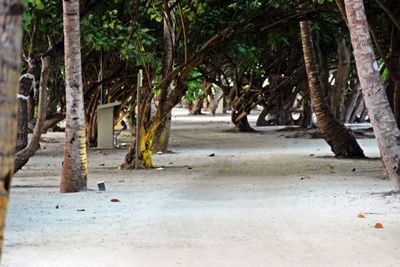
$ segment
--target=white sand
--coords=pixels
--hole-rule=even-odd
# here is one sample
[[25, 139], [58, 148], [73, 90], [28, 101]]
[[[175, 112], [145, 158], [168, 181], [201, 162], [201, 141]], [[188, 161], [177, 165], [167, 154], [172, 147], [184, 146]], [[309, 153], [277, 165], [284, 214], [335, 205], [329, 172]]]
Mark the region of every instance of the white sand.
[[[116, 169], [125, 154], [125, 149], [89, 152], [90, 165], [89, 188], [97, 188], [97, 182], [105, 180], [107, 192], [91, 191], [73, 194], [60, 194], [58, 188], [63, 145], [62, 134], [48, 134], [43, 138], [57, 143], [43, 143], [44, 147], [14, 179], [8, 217], [2, 266], [17, 267], [71, 267], [126, 266], [149, 267], [178, 266], [199, 267], [338, 266], [400, 266], [400, 200], [398, 196], [384, 197], [372, 193], [392, 190], [390, 182], [382, 179], [381, 161], [377, 160], [340, 160], [332, 158], [328, 146], [321, 140], [283, 138], [281, 133], [262, 127], [263, 134], [235, 134], [223, 132], [230, 127], [229, 116], [209, 117], [185, 117], [180, 110], [174, 119], [171, 147], [174, 154], [154, 155], [154, 163], [166, 169], [131, 171]], [[364, 139], [359, 141], [369, 157], [379, 156], [374, 139]], [[384, 229], [375, 229], [374, 224], [383, 223]], [[119, 198], [120, 203], [109, 202], [113, 198]], [[366, 218], [356, 218], [359, 213], [364, 213]], [[207, 157], [214, 152], [216, 157]]]

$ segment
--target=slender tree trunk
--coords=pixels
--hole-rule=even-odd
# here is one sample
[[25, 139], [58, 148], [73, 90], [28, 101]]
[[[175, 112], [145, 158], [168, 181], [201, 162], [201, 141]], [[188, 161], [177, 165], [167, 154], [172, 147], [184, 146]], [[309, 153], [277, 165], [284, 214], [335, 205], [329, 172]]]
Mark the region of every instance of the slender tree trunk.
[[17, 102], [16, 97], [19, 85], [22, 33], [21, 23], [22, 19], [22, 11], [23, 7], [21, 1], [17, 0], [0, 0], [0, 70], [0, 145], [1, 149], [0, 158], [0, 259], [1, 259], [4, 237], [4, 229], [5, 225], [11, 179], [14, 172], [14, 156], [16, 144], [16, 137], [17, 123], [16, 119], [17, 113]]
[[385, 91], [380, 81], [379, 71], [374, 52], [369, 31], [364, 5], [362, 0], [346, 0], [345, 3], [349, 29], [354, 51], [358, 74], [363, 92], [364, 98], [372, 125], [380, 150], [383, 162], [386, 172], [394, 184], [396, 192], [400, 190], [400, 132], [398, 128]]
[[344, 41], [338, 43], [338, 64], [337, 71], [335, 77], [335, 83], [331, 91], [330, 96], [330, 109], [335, 118], [340, 121], [342, 118], [342, 114], [344, 110], [344, 105], [342, 97], [347, 87], [348, 78], [350, 71], [351, 52]]
[[[164, 30], [163, 28], [164, 36], [164, 53], [162, 61], [162, 73], [164, 79], [173, 69], [173, 64], [174, 60], [173, 53], [174, 50], [175, 28], [174, 22], [172, 17], [167, 15], [167, 11], [169, 13], [168, 1], [166, 0], [164, 10]], [[157, 129], [154, 138], [153, 151], [158, 152], [167, 152], [169, 142], [171, 125], [171, 111], [169, 113], [163, 120]], [[165, 93], [160, 94], [159, 105], [163, 105], [165, 102], [171, 91], [171, 83], [166, 89]]]
[[32, 137], [29, 142], [27, 146], [18, 152], [16, 154], [15, 166], [14, 170], [16, 172], [22, 168], [35, 153], [39, 149], [40, 145], [40, 139], [46, 118], [47, 98], [47, 94], [46, 94], [49, 69], [50, 62], [48, 57], [44, 57], [42, 60], [41, 77], [39, 85], [39, 89], [38, 108], [35, 126], [33, 132]]
[[352, 158], [357, 157], [364, 157], [363, 150], [361, 149], [353, 135], [339, 121], [335, 119], [333, 115], [329, 110], [326, 98], [323, 92], [316, 62], [309, 23], [306, 21], [301, 21], [300, 24], [303, 49], [305, 63], [308, 79], [310, 96], [313, 103], [314, 110], [317, 118], [320, 134], [331, 147], [332, 151], [336, 157]]
[[303, 129], [307, 129], [311, 127], [313, 125], [312, 122], [312, 106], [311, 106], [309, 93], [307, 93], [304, 98], [303, 101], [303, 110], [302, 119], [300, 127]]
[[84, 112], [81, 60], [79, 2], [79, 0], [63, 0], [63, 7], [64, 35], [65, 59], [66, 100], [67, 98], [66, 111], [66, 123], [65, 136], [64, 159], [61, 178], [60, 191], [64, 193], [73, 192], [77, 192], [86, 189], [87, 183], [88, 168], [87, 163], [86, 140]]

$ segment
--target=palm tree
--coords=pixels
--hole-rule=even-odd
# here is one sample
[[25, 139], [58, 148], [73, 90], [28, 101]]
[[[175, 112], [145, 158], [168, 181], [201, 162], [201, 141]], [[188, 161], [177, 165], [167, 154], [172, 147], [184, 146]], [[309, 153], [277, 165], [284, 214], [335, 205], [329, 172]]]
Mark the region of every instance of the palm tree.
[[346, 0], [345, 4], [349, 30], [354, 51], [358, 74], [363, 92], [365, 102], [372, 125], [380, 150], [385, 170], [387, 174], [394, 183], [396, 191], [400, 191], [400, 132], [398, 128], [385, 91], [380, 81], [380, 76], [378, 67], [372, 45], [364, 4], [362, 0]]
[[60, 191], [65, 193], [70, 192], [76, 192], [86, 189], [87, 181], [87, 175], [88, 169], [87, 164], [86, 141], [84, 111], [83, 89], [82, 82], [80, 34], [79, 0], [63, 0], [63, 7], [64, 35], [65, 59], [65, 70], [66, 92], [66, 123], [65, 136], [64, 159], [62, 171]]
[[17, 123], [16, 119], [17, 113], [17, 101], [16, 97], [19, 85], [22, 33], [21, 23], [22, 19], [22, 2], [19, 0], [0, 0], [0, 62], [2, 62], [0, 65], [0, 145], [1, 149], [0, 158], [0, 258], [2, 250], [5, 221], [11, 180], [14, 170], [14, 154], [16, 146], [16, 139]]
[[310, 27], [308, 21], [301, 21], [300, 23], [301, 35], [305, 65], [308, 78], [309, 92], [318, 123], [318, 127], [321, 135], [330, 146], [336, 157], [350, 158], [365, 157], [363, 151], [358, 144], [354, 137], [343, 124], [338, 121], [329, 110], [325, 94], [322, 88], [316, 60]]

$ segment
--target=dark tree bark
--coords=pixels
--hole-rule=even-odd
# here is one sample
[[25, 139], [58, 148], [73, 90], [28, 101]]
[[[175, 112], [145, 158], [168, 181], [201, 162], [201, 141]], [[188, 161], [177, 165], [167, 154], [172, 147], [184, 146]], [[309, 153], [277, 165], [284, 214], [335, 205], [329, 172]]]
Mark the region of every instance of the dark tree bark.
[[263, 105], [263, 109], [259, 115], [257, 121], [256, 120], [256, 125], [257, 127], [264, 126], [268, 126], [269, 124], [266, 120], [266, 116], [267, 116], [270, 110], [267, 105]]
[[236, 82], [231, 91], [230, 98], [231, 96], [231, 109], [232, 107], [231, 116], [231, 120], [234, 125], [237, 132], [256, 132], [249, 124], [247, 116], [250, 112], [252, 108], [253, 101], [254, 100], [247, 96], [250, 96], [250, 94], [246, 94], [246, 92], [240, 88], [240, 85]]
[[302, 120], [300, 126], [303, 129], [307, 129], [311, 127], [312, 125], [312, 109], [310, 97], [308, 92], [304, 97], [303, 102], [303, 109]]
[[350, 71], [351, 51], [344, 41], [338, 43], [338, 65], [335, 77], [335, 83], [331, 90], [329, 95], [330, 109], [331, 112], [337, 120], [342, 120], [342, 114], [344, 110], [343, 95], [347, 87], [348, 82], [348, 78]]
[[42, 68], [40, 77], [41, 77], [39, 85], [39, 91], [38, 106], [37, 117], [31, 140], [30, 140], [28, 145], [23, 149], [19, 151], [16, 155], [15, 164], [14, 168], [15, 172], [21, 169], [35, 153], [39, 149], [40, 145], [40, 139], [46, 118], [47, 100], [47, 95], [46, 93], [48, 77], [50, 61], [48, 57], [44, 57], [42, 60]]
[[18, 98], [18, 118], [17, 137], [16, 152], [20, 151], [28, 145], [28, 109], [29, 93], [35, 81], [34, 75], [28, 72], [20, 78], [20, 85], [17, 98]]
[[310, 96], [313, 103], [314, 110], [317, 118], [319, 131], [321, 135], [331, 148], [336, 157], [353, 158], [365, 157], [363, 151], [358, 144], [354, 137], [343, 124], [336, 120], [329, 110], [326, 98], [323, 92], [316, 62], [309, 23], [306, 21], [301, 21], [300, 24], [304, 57], [308, 79]]

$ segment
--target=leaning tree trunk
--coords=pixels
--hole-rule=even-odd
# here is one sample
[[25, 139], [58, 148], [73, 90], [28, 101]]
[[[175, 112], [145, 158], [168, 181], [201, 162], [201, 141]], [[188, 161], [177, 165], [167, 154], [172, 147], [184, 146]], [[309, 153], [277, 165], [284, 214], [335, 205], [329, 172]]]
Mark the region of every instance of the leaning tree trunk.
[[0, 16], [0, 86], [0, 145], [1, 149], [0, 158], [0, 260], [2, 251], [4, 236], [4, 231], [11, 179], [14, 171], [14, 157], [16, 142], [16, 136], [17, 124], [16, 120], [17, 112], [17, 104], [16, 97], [18, 90], [19, 83], [22, 35], [21, 20], [22, 22], [22, 4], [20, 0], [0, 0], [0, 5], [1, 9]]
[[359, 77], [365, 101], [374, 132], [379, 146], [383, 162], [386, 172], [394, 184], [396, 192], [400, 190], [400, 132], [398, 128], [385, 91], [380, 81], [379, 71], [374, 52], [369, 32], [368, 25], [363, 2], [362, 0], [346, 0], [345, 3], [349, 29], [352, 43]]
[[204, 93], [191, 103], [190, 107], [189, 108], [189, 115], [202, 115], [202, 113], [201, 111], [203, 107], [206, 94]]
[[349, 132], [345, 126], [335, 119], [333, 115], [330, 111], [324, 94], [322, 88], [315, 57], [313, 45], [310, 28], [308, 21], [301, 21], [300, 24], [303, 49], [305, 63], [308, 79], [310, 96], [312, 100], [315, 113], [317, 118], [319, 131], [321, 135], [330, 146], [336, 157], [352, 158], [357, 157], [364, 157], [364, 154], [353, 135]]
[[49, 73], [49, 69], [50, 61], [48, 56], [42, 58], [41, 76], [39, 86], [38, 109], [36, 119], [36, 121], [32, 136], [27, 146], [21, 150], [16, 153], [15, 166], [14, 171], [16, 172], [22, 168], [35, 153], [39, 149], [40, 145], [40, 139], [44, 125], [46, 120], [47, 96], [46, 92], [47, 88], [47, 84]]
[[82, 75], [81, 60], [79, 4], [79, 0], [63, 0], [63, 7], [64, 35], [65, 59], [66, 101], [67, 99], [66, 110], [66, 123], [65, 136], [64, 159], [61, 178], [60, 191], [64, 193], [80, 191], [86, 189], [87, 183], [88, 168], [87, 163], [86, 141], [85, 126]]

